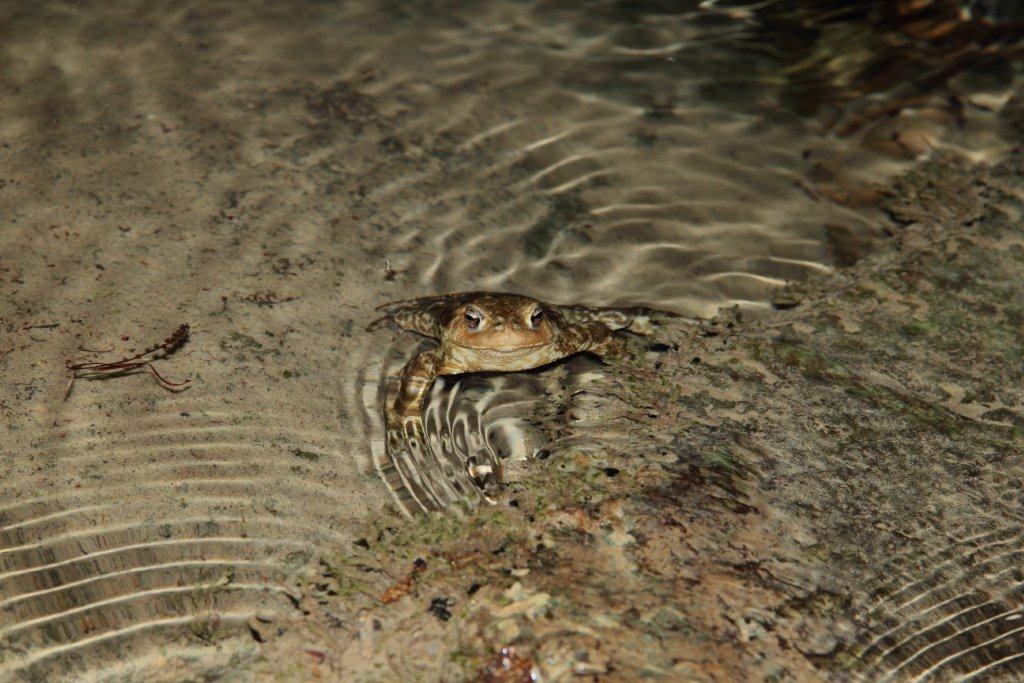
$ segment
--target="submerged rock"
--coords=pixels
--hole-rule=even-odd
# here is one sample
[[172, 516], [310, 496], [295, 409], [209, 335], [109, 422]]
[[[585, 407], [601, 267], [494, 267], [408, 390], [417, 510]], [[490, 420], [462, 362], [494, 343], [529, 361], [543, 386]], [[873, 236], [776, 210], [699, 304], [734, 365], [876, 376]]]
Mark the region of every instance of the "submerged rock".
[[[928, 673], [951, 679], [979, 672], [1011, 678], [1022, 674], [1021, 592], [1024, 377], [1021, 348], [1024, 301], [1024, 232], [1020, 229], [1022, 155], [992, 169], [970, 167], [948, 157], [901, 178], [890, 190], [889, 211], [901, 226], [887, 249], [849, 269], [799, 286], [792, 294], [796, 305], [749, 323], [726, 316], [696, 332], [679, 327], [658, 351], [613, 372], [599, 409], [605, 412], [598, 440], [618, 447], [586, 452], [553, 446], [550, 457], [527, 464], [493, 507], [463, 521], [433, 516], [369, 550], [360, 564], [380, 569], [379, 579], [342, 561], [339, 581], [377, 582], [343, 597], [320, 596], [324, 610], [372, 614], [384, 624], [371, 660], [397, 671], [410, 633], [429, 624], [444, 653], [417, 674], [456, 680], [490, 676], [495, 658], [512, 646], [527, 670], [553, 680], [584, 672], [628, 681], [651, 675], [699, 680], [798, 680], [823, 676], [910, 679]], [[444, 558], [419, 578], [411, 596], [387, 606], [375, 599], [412, 555]], [[355, 645], [336, 644], [340, 651], [326, 661], [340, 674], [355, 675], [368, 664], [353, 657]], [[444, 621], [421, 605], [432, 596], [464, 594]], [[306, 632], [322, 612], [314, 611], [294, 633]], [[256, 666], [274, 668], [273, 650]], [[551, 422], [555, 432], [580, 427]]]

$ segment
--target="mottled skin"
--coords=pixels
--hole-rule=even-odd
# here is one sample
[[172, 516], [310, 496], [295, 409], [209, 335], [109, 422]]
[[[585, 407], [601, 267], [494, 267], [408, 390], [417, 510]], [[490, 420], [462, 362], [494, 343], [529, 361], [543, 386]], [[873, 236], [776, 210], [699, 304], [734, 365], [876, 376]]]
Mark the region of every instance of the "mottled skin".
[[535, 368], [579, 352], [590, 352], [606, 358], [622, 354], [625, 341], [613, 334], [614, 330], [625, 329], [643, 334], [651, 332], [645, 309], [620, 309], [554, 305], [516, 294], [480, 292], [469, 292], [395, 302], [377, 308], [400, 327], [439, 340], [439, 346], [419, 354], [408, 362], [402, 370], [400, 388], [394, 404], [387, 407], [389, 425], [396, 425], [421, 415], [424, 399], [437, 376], [480, 371], [520, 371]]

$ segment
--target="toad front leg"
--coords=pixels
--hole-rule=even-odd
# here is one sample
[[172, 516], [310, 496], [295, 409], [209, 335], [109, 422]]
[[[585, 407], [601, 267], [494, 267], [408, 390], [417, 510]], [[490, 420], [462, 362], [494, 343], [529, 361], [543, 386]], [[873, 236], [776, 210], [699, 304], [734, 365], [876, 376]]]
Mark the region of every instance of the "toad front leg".
[[402, 424], [409, 418], [421, 418], [424, 400], [440, 371], [443, 365], [443, 354], [438, 347], [418, 354], [405, 365], [401, 371], [399, 388], [388, 422]]
[[569, 355], [579, 352], [589, 352], [599, 356], [608, 362], [624, 356], [627, 346], [623, 338], [614, 334], [613, 330], [603, 322], [589, 321], [571, 325], [566, 329], [561, 342], [563, 355]]
[[673, 314], [643, 307], [616, 308], [600, 307], [590, 307], [578, 305], [560, 305], [553, 307], [566, 321], [575, 325], [591, 323], [601, 323], [611, 330], [627, 330], [636, 334], [647, 335], [653, 333], [652, 315], [656, 314], [672, 316]]

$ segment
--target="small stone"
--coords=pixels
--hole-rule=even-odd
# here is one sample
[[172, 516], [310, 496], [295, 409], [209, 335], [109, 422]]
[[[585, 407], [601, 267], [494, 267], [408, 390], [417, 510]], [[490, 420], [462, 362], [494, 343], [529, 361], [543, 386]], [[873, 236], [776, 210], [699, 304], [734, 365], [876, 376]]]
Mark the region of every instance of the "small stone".
[[452, 599], [443, 597], [437, 597], [432, 600], [427, 610], [442, 621], [448, 621], [452, 615], [449, 609], [456, 602]]

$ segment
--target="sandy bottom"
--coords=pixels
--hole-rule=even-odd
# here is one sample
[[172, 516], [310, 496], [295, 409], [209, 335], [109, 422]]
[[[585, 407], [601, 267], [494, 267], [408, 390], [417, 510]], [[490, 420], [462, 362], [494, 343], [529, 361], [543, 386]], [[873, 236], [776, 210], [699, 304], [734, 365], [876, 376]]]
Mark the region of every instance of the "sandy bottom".
[[[137, 3], [65, 4], [11, 4], [0, 11], [0, 572], [0, 670], [4, 678], [89, 680], [158, 671], [173, 659], [176, 677], [227, 667], [254, 653], [253, 619], [294, 612], [296, 598], [289, 582], [329, 550], [350, 548], [369, 519], [405, 519], [418, 511], [381, 477], [380, 389], [417, 342], [386, 328], [367, 332], [376, 304], [450, 290], [512, 290], [560, 303], [645, 304], [691, 316], [710, 316], [723, 305], [766, 312], [779, 285], [854, 262], [877, 247], [888, 225], [874, 187], [932, 149], [954, 146], [981, 160], [1006, 149], [998, 118], [1017, 77], [956, 84], [979, 102], [953, 117], [942, 105], [877, 117], [838, 136], [831, 111], [798, 117], [771, 71], [776, 57], [758, 53], [756, 23], [744, 11], [625, 10], [611, 2], [583, 11], [572, 4], [498, 2], [433, 10], [392, 3]], [[440, 384], [432, 402], [438, 433], [485, 435], [474, 451], [497, 460], [526, 460], [557, 436], [529, 424], [541, 403], [570, 412], [599, 368], [585, 363], [518, 378], [467, 379]], [[148, 373], [68, 384], [67, 362], [130, 357], [186, 324], [190, 339], [155, 367], [171, 382], [191, 381], [183, 391], [167, 391]], [[446, 504], [469, 515], [492, 495], [464, 481], [465, 501], [454, 495]]]

